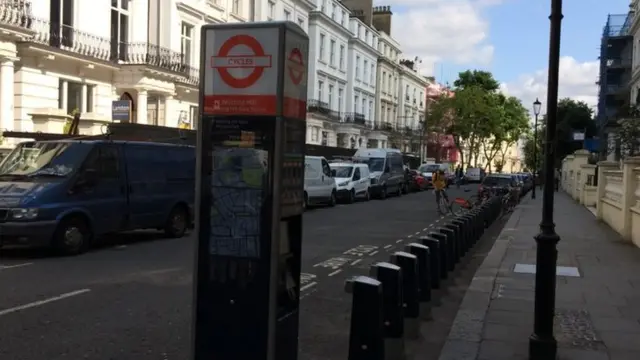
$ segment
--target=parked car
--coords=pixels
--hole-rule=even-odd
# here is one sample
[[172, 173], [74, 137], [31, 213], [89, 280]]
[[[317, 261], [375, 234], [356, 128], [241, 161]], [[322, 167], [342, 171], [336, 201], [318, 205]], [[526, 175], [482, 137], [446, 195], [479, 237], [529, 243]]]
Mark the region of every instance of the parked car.
[[160, 229], [169, 237], [183, 237], [194, 218], [193, 213], [195, 193], [195, 147], [153, 143], [98, 140], [61, 140], [57, 141], [33, 141], [20, 143], [0, 165], [0, 216], [3, 220], [0, 224], [0, 246], [52, 247], [61, 253], [71, 255], [86, 251], [105, 234], [138, 229]]
[[429, 184], [431, 184], [433, 173], [437, 171], [442, 170], [444, 173], [447, 180], [447, 187], [454, 183], [455, 174], [451, 171], [450, 167], [446, 164], [437, 164], [424, 164], [420, 166], [418, 170], [425, 178]]
[[380, 199], [385, 199], [388, 195], [393, 194], [399, 196], [403, 193], [406, 185], [402, 153], [396, 149], [375, 149], [363, 148], [357, 150], [353, 158], [355, 162], [363, 163], [368, 165], [370, 173], [370, 189], [371, 195]]
[[484, 169], [478, 168], [468, 168], [464, 176], [466, 181], [470, 183], [480, 183], [486, 175]]
[[420, 191], [427, 189], [429, 185], [429, 183], [425, 177], [416, 169], [412, 169], [414, 170], [409, 170], [409, 179], [408, 185], [409, 187], [409, 191], [413, 192]]
[[330, 165], [324, 157], [318, 156], [305, 156], [304, 192], [304, 204], [305, 208], [315, 205], [324, 204], [331, 206], [335, 206], [337, 199], [337, 188], [335, 179], [332, 177]]
[[336, 183], [338, 200], [345, 201], [348, 203], [352, 203], [358, 198], [362, 198], [366, 200], [370, 200], [370, 186], [369, 169], [367, 165], [362, 163], [340, 162], [330, 162], [331, 174]]
[[490, 174], [485, 176], [482, 182], [478, 188], [479, 196], [485, 192], [491, 192], [495, 193], [499, 195], [503, 195], [507, 193], [513, 189], [511, 188], [517, 187], [517, 180], [513, 175], [509, 174]]

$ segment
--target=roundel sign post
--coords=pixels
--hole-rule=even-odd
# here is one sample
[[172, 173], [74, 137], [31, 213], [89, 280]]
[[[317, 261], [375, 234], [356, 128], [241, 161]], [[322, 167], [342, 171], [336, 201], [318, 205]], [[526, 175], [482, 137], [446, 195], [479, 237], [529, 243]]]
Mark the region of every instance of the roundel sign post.
[[309, 40], [303, 29], [291, 22], [268, 22], [206, 25], [202, 27], [197, 155], [196, 160], [196, 232], [198, 240], [195, 268], [196, 277], [194, 302], [193, 353], [191, 360], [235, 360], [240, 359], [263, 360], [297, 360], [298, 349], [297, 342], [298, 335], [300, 288], [302, 229], [302, 212], [304, 200], [304, 160], [306, 125], [307, 75]]

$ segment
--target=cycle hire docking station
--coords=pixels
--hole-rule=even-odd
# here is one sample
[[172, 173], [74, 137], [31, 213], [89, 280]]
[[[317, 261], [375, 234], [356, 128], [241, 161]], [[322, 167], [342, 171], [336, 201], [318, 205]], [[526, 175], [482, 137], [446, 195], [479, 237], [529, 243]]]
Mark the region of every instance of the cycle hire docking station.
[[206, 25], [202, 27], [201, 38], [199, 113], [197, 132], [196, 232], [198, 240], [195, 258], [192, 360], [296, 360], [298, 350], [298, 336], [306, 115], [308, 54], [309, 46], [308, 35], [292, 21]]

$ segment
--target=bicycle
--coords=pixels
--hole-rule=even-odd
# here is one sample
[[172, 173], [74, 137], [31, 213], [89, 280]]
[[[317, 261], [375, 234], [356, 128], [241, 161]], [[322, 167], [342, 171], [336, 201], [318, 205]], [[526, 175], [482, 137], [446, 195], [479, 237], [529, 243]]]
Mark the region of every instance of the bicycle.
[[512, 192], [513, 191], [510, 191], [502, 197], [502, 216], [512, 212], [514, 209], [516, 205], [517, 201]]
[[[440, 194], [437, 205], [438, 205], [438, 210], [440, 214], [445, 215], [449, 214], [453, 215], [455, 214], [452, 207], [452, 203], [448, 201], [444, 194]], [[442, 211], [443, 208], [448, 211]], [[439, 190], [443, 192], [446, 190]]]

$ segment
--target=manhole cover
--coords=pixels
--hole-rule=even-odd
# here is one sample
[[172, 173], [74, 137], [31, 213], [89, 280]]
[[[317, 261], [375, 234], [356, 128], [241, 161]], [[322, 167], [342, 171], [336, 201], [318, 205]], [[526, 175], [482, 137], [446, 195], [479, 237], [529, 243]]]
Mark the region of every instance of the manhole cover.
[[585, 310], [578, 310], [556, 309], [556, 312], [554, 321], [555, 331], [558, 343], [568, 346], [591, 350], [604, 350], [605, 347], [602, 341], [598, 338], [588, 312]]

